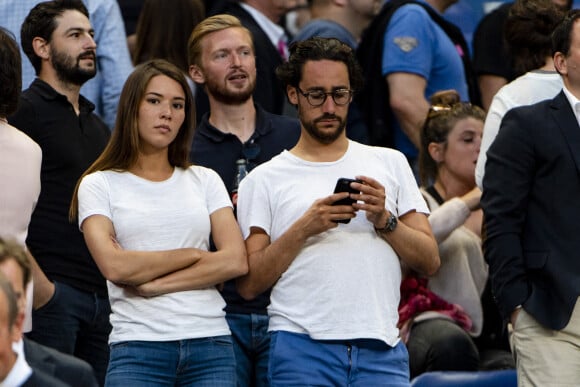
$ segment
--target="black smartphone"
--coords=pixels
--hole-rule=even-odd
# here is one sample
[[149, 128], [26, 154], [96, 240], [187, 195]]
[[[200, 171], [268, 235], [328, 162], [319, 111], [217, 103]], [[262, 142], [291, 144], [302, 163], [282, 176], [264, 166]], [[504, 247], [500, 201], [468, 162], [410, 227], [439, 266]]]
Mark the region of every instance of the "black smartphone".
[[[346, 178], [338, 178], [334, 191], [334, 193], [342, 192], [346, 192], [358, 194], [361, 192], [351, 187], [349, 184], [353, 182], [362, 183], [362, 181], [354, 179]], [[357, 201], [353, 199], [349, 197], [337, 201], [332, 204], [334, 205], [351, 205]], [[350, 222], [350, 218], [345, 219], [337, 220], [337, 222], [346, 224]]]

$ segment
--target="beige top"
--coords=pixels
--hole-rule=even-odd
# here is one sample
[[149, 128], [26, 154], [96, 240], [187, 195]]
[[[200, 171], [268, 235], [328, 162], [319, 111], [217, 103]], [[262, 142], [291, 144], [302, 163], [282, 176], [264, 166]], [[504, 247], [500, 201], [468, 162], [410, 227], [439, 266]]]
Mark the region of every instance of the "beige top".
[[31, 216], [37, 202], [40, 191], [40, 175], [42, 154], [39, 145], [22, 132], [0, 119], [0, 236], [7, 238], [14, 238], [20, 243], [24, 245]]
[[[22, 132], [0, 119], [0, 237], [14, 239], [24, 247], [31, 216], [37, 202], [41, 186], [40, 176], [42, 155], [39, 145]], [[32, 280], [27, 287], [27, 301], [26, 314], [23, 331], [27, 332], [31, 330], [32, 293]]]
[[[423, 194], [431, 211], [429, 219], [433, 232], [438, 242], [441, 265], [437, 273], [429, 279], [429, 289], [448, 302], [460, 305], [472, 320], [473, 324], [470, 334], [477, 337], [481, 332], [483, 324], [483, 314], [481, 302], [481, 297], [488, 275], [488, 268], [484, 260], [480, 237], [463, 225], [471, 212], [462, 200], [455, 198], [447, 201], [440, 206], [437, 202], [429, 193], [422, 189]], [[419, 321], [428, 317], [422, 315], [414, 321]]]

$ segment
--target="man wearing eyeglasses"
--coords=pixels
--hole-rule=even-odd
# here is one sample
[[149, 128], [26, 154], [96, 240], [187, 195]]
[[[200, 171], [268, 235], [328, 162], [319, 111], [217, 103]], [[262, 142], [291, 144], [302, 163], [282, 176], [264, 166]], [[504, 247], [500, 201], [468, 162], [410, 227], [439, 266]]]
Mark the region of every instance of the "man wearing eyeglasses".
[[[243, 180], [239, 190], [238, 217], [246, 241], [250, 272], [238, 280], [238, 290], [243, 297], [250, 299], [272, 286], [269, 308], [271, 340], [269, 378], [275, 386], [317, 385], [356, 386], [409, 385], [408, 353], [400, 341], [397, 326], [401, 264], [425, 274], [435, 273], [439, 265], [438, 249], [427, 219], [428, 210], [404, 156], [396, 150], [363, 145], [348, 139], [345, 133], [347, 111], [353, 94], [360, 86], [362, 78], [351, 48], [336, 39], [312, 38], [292, 45], [289, 61], [278, 68], [277, 75], [285, 83], [289, 101], [297, 106], [301, 127], [301, 135], [296, 146], [259, 166]], [[343, 177], [359, 179], [349, 187], [357, 193], [332, 193], [338, 179]], [[332, 205], [349, 196], [355, 203]]]
[[[188, 46], [191, 78], [203, 87], [209, 97], [210, 111], [203, 116], [194, 136], [191, 152], [191, 161], [216, 170], [224, 182], [229, 192], [232, 192], [236, 173], [236, 160], [243, 159], [248, 169], [268, 160], [282, 151], [295, 145], [300, 134], [300, 127], [297, 119], [271, 114], [255, 103], [252, 95], [256, 86], [256, 67], [253, 43], [250, 33], [233, 15], [217, 15], [202, 21], [192, 33]], [[226, 315], [232, 334], [237, 366], [238, 386], [267, 386], [266, 374], [269, 345], [267, 306], [269, 302], [269, 288], [251, 301], [246, 301], [237, 293], [234, 280], [225, 284], [222, 294], [227, 303]]]

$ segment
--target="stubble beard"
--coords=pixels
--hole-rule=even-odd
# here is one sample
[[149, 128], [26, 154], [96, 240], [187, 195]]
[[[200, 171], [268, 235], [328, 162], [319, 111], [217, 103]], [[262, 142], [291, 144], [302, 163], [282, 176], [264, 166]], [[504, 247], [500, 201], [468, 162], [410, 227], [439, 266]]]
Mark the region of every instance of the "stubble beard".
[[248, 101], [252, 97], [255, 87], [256, 83], [255, 79], [250, 81], [248, 87], [237, 91], [228, 90], [226, 86], [210, 80], [206, 82], [207, 93], [213, 97], [217, 101], [225, 105], [240, 105]]

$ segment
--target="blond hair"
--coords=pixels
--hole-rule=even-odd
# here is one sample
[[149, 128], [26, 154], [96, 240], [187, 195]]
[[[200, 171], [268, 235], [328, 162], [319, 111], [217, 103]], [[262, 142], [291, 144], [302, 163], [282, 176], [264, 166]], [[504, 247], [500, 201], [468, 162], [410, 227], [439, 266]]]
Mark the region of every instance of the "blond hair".
[[[219, 14], [205, 19], [196, 26], [189, 37], [187, 48], [188, 54], [188, 62], [189, 66], [196, 65], [200, 67], [201, 63], [202, 45], [204, 37], [212, 33], [230, 28], [239, 28], [247, 32], [251, 39], [252, 38], [251, 32], [241, 24], [240, 20], [234, 16], [225, 14]], [[251, 48], [254, 52], [253, 40], [249, 39], [253, 42]]]

